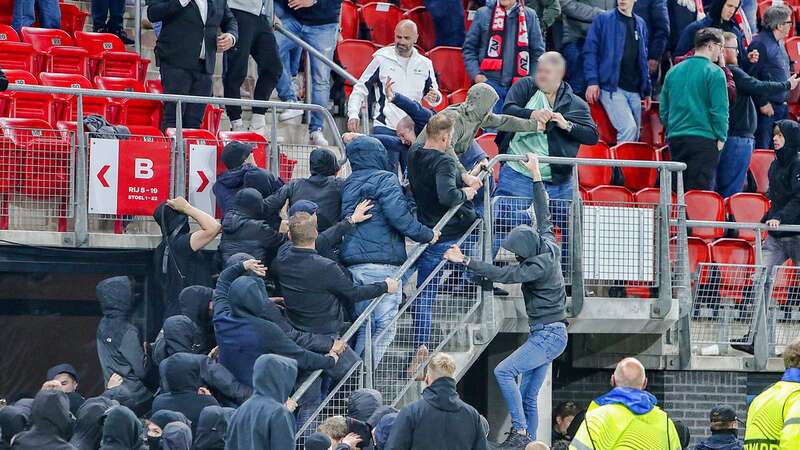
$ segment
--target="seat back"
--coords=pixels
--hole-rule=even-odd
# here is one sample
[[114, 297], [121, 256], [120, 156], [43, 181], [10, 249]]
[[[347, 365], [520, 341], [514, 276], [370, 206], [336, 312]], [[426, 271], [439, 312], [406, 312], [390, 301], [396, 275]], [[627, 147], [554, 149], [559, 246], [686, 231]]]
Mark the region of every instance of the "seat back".
[[86, 19], [90, 13], [81, 10], [78, 6], [68, 3], [60, 2], [59, 5], [61, 16], [61, 29], [72, 35], [83, 30]]
[[[475, 139], [476, 143], [485, 151], [489, 160], [490, 160], [499, 154], [499, 149], [495, 141], [496, 137], [496, 133], [484, 133]], [[498, 181], [501, 164], [495, 164], [493, 168], [493, 175], [496, 181]]]
[[[636, 203], [654, 204], [660, 204], [660, 192], [661, 192], [659, 188], [644, 188], [634, 194], [634, 196]], [[677, 204], [677, 196], [673, 191], [671, 194], [671, 204]]]
[[[578, 177], [580, 185], [586, 187], [593, 187], [611, 184], [612, 176], [612, 168], [608, 166], [582, 166], [578, 166]], [[611, 152], [607, 144], [603, 142], [598, 142], [597, 144], [591, 145], [581, 145], [577, 154], [577, 158], [606, 159], [611, 159]]]
[[[627, 142], [616, 145], [612, 150], [612, 153], [615, 159], [626, 160], [657, 161], [657, 157], [654, 149], [650, 144], [638, 142]], [[658, 177], [657, 169], [653, 168], [638, 168], [622, 167], [621, 169], [624, 179], [624, 185], [630, 189], [637, 190], [647, 187], [655, 187]]]
[[[93, 89], [91, 82], [85, 77], [75, 74], [50, 73], [44, 72], [39, 75], [43, 85], [57, 87], [74, 88]], [[56, 104], [58, 111], [57, 120], [61, 120], [72, 121], [77, 119], [77, 100], [75, 96], [69, 95], [54, 95], [55, 100], [60, 104]], [[84, 115], [96, 114], [104, 117], [108, 120], [112, 119], [109, 110], [109, 102], [108, 98], [83, 96], [83, 111]]]
[[[351, 39], [340, 41], [337, 45], [336, 53], [339, 60], [346, 71], [352, 74], [357, 78], [359, 78], [371, 61], [373, 53], [377, 50], [377, 46], [368, 41]], [[348, 80], [345, 84], [349, 84]]]
[[36, 63], [36, 53], [32, 45], [28, 43], [5, 41], [0, 40], [0, 66], [4, 70], [16, 69], [23, 70], [34, 73], [38, 73], [38, 66]]
[[749, 171], [755, 181], [756, 187], [756, 191], [760, 193], [766, 194], [769, 188], [769, 179], [768, 175], [769, 167], [776, 158], [774, 150], [764, 149], [757, 149], [753, 151], [749, 167]]
[[660, 119], [658, 102], [652, 102], [650, 109], [646, 111], [642, 110], [640, 141], [647, 143], [656, 148], [661, 147], [666, 143], [665, 134], [665, 129]]
[[471, 83], [463, 62], [463, 56], [460, 48], [440, 46], [432, 49], [427, 53], [428, 58], [432, 61], [439, 85], [441, 90], [448, 93], [456, 91], [460, 89], [469, 89]]
[[417, 44], [426, 51], [435, 47], [436, 39], [436, 33], [432, 17], [424, 6], [419, 6], [409, 10], [405, 14], [406, 18], [413, 21], [418, 26], [419, 38]]
[[[698, 271], [698, 265], [702, 263], [707, 263], [711, 262], [711, 255], [709, 246], [703, 239], [695, 237], [688, 237], [687, 244], [690, 274], [695, 275]], [[704, 271], [698, 275], [701, 277], [698, 280], [701, 285], [707, 283], [708, 271]], [[677, 238], [671, 239], [671, 244], [677, 243]]]
[[719, 278], [715, 281], [719, 286], [719, 295], [724, 298], [730, 298], [738, 302], [743, 301], [744, 288], [751, 285], [754, 269], [754, 249], [746, 240], [723, 238], [710, 243], [710, 250], [712, 262], [722, 265], [716, 267]]
[[[718, 193], [711, 191], [693, 190], [686, 192], [684, 198], [686, 205], [686, 215], [688, 220], [721, 221], [725, 221], [725, 212], [723, 199]], [[723, 236], [724, 230], [720, 228], [692, 227], [689, 235], [705, 239], [715, 239]]]
[[394, 31], [396, 26], [403, 18], [403, 11], [392, 3], [374, 2], [365, 5], [360, 9], [362, 19], [369, 30], [371, 42], [383, 46], [392, 44], [394, 40]]
[[73, 46], [74, 42], [72, 38], [66, 31], [58, 29], [50, 29], [30, 27], [23, 27], [21, 31], [23, 41], [31, 44], [37, 52], [45, 53], [53, 47], [58, 46]]
[[3, 135], [11, 139], [18, 148], [24, 148], [34, 139], [48, 137], [53, 133], [52, 128], [48, 122], [40, 119], [26, 118], [0, 118], [0, 125]]
[[90, 56], [94, 58], [101, 57], [106, 51], [118, 51], [125, 52], [127, 50], [121, 39], [116, 35], [109, 33], [101, 33], [77, 31], [75, 34], [75, 41], [77, 45], [87, 50]]
[[590, 113], [597, 127], [600, 139], [610, 145], [614, 145], [616, 142], [616, 130], [611, 123], [607, 114], [599, 102], [596, 102], [590, 105]]
[[67, 74], [42, 72], [39, 76], [43, 86], [47, 86], [73, 88], [93, 89], [91, 82], [86, 77], [75, 74]]
[[[760, 223], [770, 206], [770, 202], [763, 194], [757, 193], [738, 193], [731, 196], [725, 200], [728, 213], [735, 222]], [[755, 240], [755, 234], [754, 230], [738, 229], [738, 237], [751, 242]]]
[[23, 70], [13, 69], [4, 69], [4, 72], [9, 84], [38, 85], [39, 83], [35, 76], [31, 72]]
[[107, 77], [98, 76], [94, 78], [94, 83], [97, 88], [103, 90], [134, 92], [146, 92], [143, 84], [137, 80], [132, 78]]
[[466, 100], [468, 89], [458, 89], [450, 94], [448, 97], [449, 104], [452, 105], [459, 104], [465, 102]]
[[790, 63], [795, 71], [799, 68], [797, 64], [800, 60], [800, 37], [796, 36], [794, 37], [786, 38], [784, 43], [786, 51], [789, 57]]
[[621, 204], [617, 206], [633, 206], [634, 200], [633, 194], [626, 188], [622, 186], [614, 186], [607, 185], [596, 187], [588, 191], [588, 197], [590, 201], [600, 203], [608, 203]]
[[20, 41], [18, 33], [9, 25], [0, 22], [0, 41], [18, 42]]
[[[247, 131], [236, 132], [232, 131], [220, 131], [218, 135], [220, 143], [220, 147], [224, 147], [228, 142], [237, 141], [249, 144], [254, 147], [253, 154], [257, 166], [263, 168], [267, 168], [267, 147], [269, 142], [265, 137], [258, 133]], [[221, 159], [217, 160], [218, 174], [227, 170]], [[219, 156], [221, 157], [221, 151]]]
[[358, 39], [359, 35], [360, 19], [358, 9], [356, 5], [350, 1], [343, 1], [341, 5], [340, 20], [342, 39]]

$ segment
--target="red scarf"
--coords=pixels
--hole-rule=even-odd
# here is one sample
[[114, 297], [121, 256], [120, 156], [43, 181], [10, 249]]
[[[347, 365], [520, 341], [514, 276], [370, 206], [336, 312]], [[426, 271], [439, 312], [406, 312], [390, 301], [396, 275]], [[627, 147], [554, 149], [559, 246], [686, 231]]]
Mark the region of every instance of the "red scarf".
[[[498, 1], [495, 7], [490, 32], [490, 36], [485, 55], [480, 65], [481, 72], [496, 72], [502, 70], [503, 61], [504, 31], [506, 24], [507, 14], [504, 8], [501, 7]], [[520, 0], [518, 7], [518, 29], [515, 56], [515, 61], [516, 65], [512, 82], [516, 82], [520, 78], [529, 75], [530, 63], [528, 35], [524, 3]]]

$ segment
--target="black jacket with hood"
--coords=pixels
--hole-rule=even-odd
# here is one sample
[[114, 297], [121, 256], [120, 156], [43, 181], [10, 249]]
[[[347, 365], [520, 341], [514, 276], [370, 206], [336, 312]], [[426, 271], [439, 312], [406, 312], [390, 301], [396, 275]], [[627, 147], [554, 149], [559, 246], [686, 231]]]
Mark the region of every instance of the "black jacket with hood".
[[254, 395], [235, 412], [228, 426], [226, 442], [226, 450], [294, 449], [295, 418], [284, 405], [296, 382], [298, 371], [296, 362], [289, 358], [271, 354], [259, 356], [254, 365], [253, 374]]
[[98, 326], [96, 337], [96, 343], [99, 360], [105, 383], [115, 373], [123, 377], [123, 386], [127, 394], [122, 403], [137, 412], [142, 413], [147, 409], [147, 404], [152, 397], [142, 381], [146, 375], [145, 357], [138, 331], [129, 321], [134, 305], [131, 282], [128, 277], [119, 276], [103, 280], [96, 286], [96, 293], [103, 315]]
[[69, 400], [63, 392], [52, 390], [45, 390], [38, 393], [33, 402], [30, 418], [31, 428], [15, 436], [12, 441], [11, 450], [75, 450], [75, 447], [68, 442], [72, 435], [75, 420], [69, 410]]
[[15, 406], [7, 406], [0, 409], [0, 450], [9, 450], [12, 438], [16, 435], [26, 430], [28, 426], [28, 416], [23, 409]]
[[197, 427], [197, 431], [194, 438], [192, 450], [224, 450], [225, 446], [225, 438], [229, 424], [236, 410], [233, 408], [225, 408], [217, 406], [208, 406], [201, 412]]
[[[244, 183], [243, 187], [248, 188], [253, 188], [259, 191], [262, 197], [266, 198], [277, 192], [279, 189], [285, 185], [283, 181], [268, 170], [261, 169], [256, 171], [251, 171], [246, 174], [244, 178]], [[260, 218], [265, 220], [269, 226], [274, 229], [278, 229], [281, 222], [280, 211], [271, 212], [264, 209], [263, 214]]]
[[153, 411], [164, 410], [169, 410], [183, 413], [191, 421], [193, 433], [202, 410], [207, 406], [218, 406], [218, 402], [212, 396], [198, 394], [198, 389], [204, 384], [201, 377], [202, 365], [208, 356], [202, 355], [194, 355], [186, 353], [178, 353], [167, 358], [160, 363], [161, 389], [159, 395], [153, 400]]
[[536, 230], [527, 225], [518, 226], [511, 231], [501, 246], [514, 254], [520, 264], [500, 267], [478, 261], [469, 260], [468, 268], [475, 274], [486, 278], [490, 281], [509, 284], [522, 282], [522, 291], [530, 325], [558, 322], [566, 320], [566, 296], [560, 262], [561, 250], [557, 243], [550, 217], [547, 195], [542, 182], [535, 182], [533, 187], [534, 197], [534, 209], [538, 226]]
[[248, 162], [235, 169], [227, 171], [219, 175], [212, 189], [216, 199], [217, 204], [224, 218], [232, 207], [234, 197], [244, 186], [246, 177], [252, 172], [262, 170]]
[[[777, 157], [772, 163], [768, 171], [769, 185], [767, 196], [771, 202], [771, 206], [763, 220], [778, 219], [781, 224], [792, 225], [800, 224], [800, 153], [800, 124], [791, 120], [781, 120], [776, 123], [785, 139], [784, 147], [775, 151]], [[797, 233], [777, 231], [769, 231], [773, 237], [785, 237], [797, 235]]]
[[69, 442], [79, 450], [97, 450], [100, 445], [103, 429], [103, 423], [106, 412], [111, 408], [118, 405], [118, 402], [104, 397], [95, 397], [87, 400], [78, 411], [76, 423], [73, 436]]
[[258, 191], [252, 188], [246, 188], [239, 191], [234, 198], [233, 205], [222, 221], [222, 235], [218, 250], [223, 262], [236, 253], [248, 253], [268, 265], [273, 259], [278, 247], [286, 241], [286, 237], [268, 225], [264, 220], [260, 219], [263, 215], [262, 197]]
[[178, 298], [179, 313], [188, 317], [198, 328], [200, 332], [200, 352], [207, 353], [216, 345], [213, 334], [213, 326], [211, 320], [210, 304], [213, 297], [213, 288], [202, 286], [188, 286], [182, 290]]
[[174, 422], [169, 424], [163, 429], [162, 440], [162, 446], [163, 450], [190, 450], [192, 445], [192, 432], [189, 426], [180, 422]]
[[460, 400], [456, 391], [456, 383], [453, 378], [441, 377], [435, 381], [423, 391], [422, 398], [403, 408], [399, 413], [395, 421], [385, 450], [486, 450], [487, 443], [479, 413], [471, 406]]
[[143, 427], [141, 422], [131, 410], [123, 406], [116, 406], [109, 410], [106, 415], [103, 427], [103, 435], [100, 450], [144, 450], [143, 435]]

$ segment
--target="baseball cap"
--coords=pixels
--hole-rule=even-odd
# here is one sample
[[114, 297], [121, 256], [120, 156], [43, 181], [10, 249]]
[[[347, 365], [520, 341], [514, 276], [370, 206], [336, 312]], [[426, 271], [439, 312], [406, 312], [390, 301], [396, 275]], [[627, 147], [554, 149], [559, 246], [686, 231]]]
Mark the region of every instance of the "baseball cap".
[[305, 212], [312, 215], [316, 213], [318, 208], [318, 205], [312, 201], [308, 200], [300, 200], [294, 203], [293, 203], [288, 212], [289, 218], [300, 212]]
[[710, 415], [710, 422], [726, 422], [739, 421], [734, 408], [728, 405], [719, 405], [711, 410]]
[[53, 380], [58, 374], [65, 373], [69, 375], [78, 383], [78, 378], [77, 371], [72, 365], [64, 363], [66, 364], [61, 364], [51, 367], [47, 372], [47, 380]]
[[229, 170], [240, 167], [252, 152], [253, 148], [252, 146], [238, 141], [232, 141], [225, 145], [222, 152], [221, 159], [222, 161]]

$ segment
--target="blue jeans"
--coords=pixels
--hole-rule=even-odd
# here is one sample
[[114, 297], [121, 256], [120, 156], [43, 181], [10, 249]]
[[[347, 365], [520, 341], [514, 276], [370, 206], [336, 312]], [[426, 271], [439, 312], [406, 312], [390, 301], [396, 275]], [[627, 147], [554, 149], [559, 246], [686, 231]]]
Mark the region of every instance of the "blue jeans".
[[504, 87], [499, 83], [495, 81], [491, 80], [487, 80], [487, 84], [491, 86], [499, 96], [499, 100], [495, 104], [492, 112], [496, 114], [501, 114], [506, 97], [510, 87]]
[[464, 5], [461, 0], [425, 0], [424, 3], [427, 10], [431, 15], [433, 21], [436, 36], [435, 43], [436, 46], [447, 46], [462, 47], [465, 38]]
[[60, 28], [61, 15], [58, 0], [15, 0], [13, 6], [12, 27], [19, 33], [22, 27], [31, 27], [36, 19], [35, 10], [38, 9], [39, 15], [39, 26], [43, 28], [57, 29]]
[[[560, 321], [555, 323], [531, 325], [529, 337], [525, 343], [494, 368], [494, 374], [511, 416], [513, 429], [522, 430], [527, 430], [531, 440], [536, 440], [536, 433], [538, 426], [538, 416], [537, 395], [546, 376], [548, 365], [565, 350], [567, 342], [567, 334], [566, 325]], [[516, 377], [522, 374], [521, 385], [518, 387]]]
[[[398, 291], [394, 294], [386, 294], [373, 311], [371, 316], [374, 366], [377, 366], [386, 350], [394, 339], [396, 332], [396, 324], [391, 323], [397, 314], [400, 305], [402, 301], [402, 293]], [[363, 285], [384, 281], [388, 277], [393, 277], [399, 266], [380, 264], [359, 264], [348, 268], [354, 280]], [[366, 325], [362, 325], [358, 332], [355, 349], [356, 353], [363, 356], [366, 343]], [[355, 315], [360, 316], [373, 300], [372, 299], [355, 303]]]
[[720, 155], [716, 178], [716, 185], [717, 191], [724, 199], [732, 195], [741, 192], [746, 179], [748, 169], [754, 147], [754, 139], [744, 137], [728, 136]]
[[[285, 28], [310, 44], [328, 58], [332, 59], [335, 50], [338, 24], [334, 23], [321, 25], [305, 25], [289, 14], [285, 14], [280, 17]], [[277, 87], [279, 94], [283, 100], [293, 102], [298, 100], [297, 94], [291, 82], [291, 74], [292, 52], [300, 48], [281, 33], [276, 33], [276, 38], [279, 48], [280, 59], [284, 67], [283, 72]], [[331, 68], [312, 57], [311, 64], [312, 90], [311, 95], [312, 103], [327, 108], [330, 96], [331, 80]], [[309, 131], [323, 130], [323, 114], [315, 111], [311, 116]], [[286, 94], [287, 84], [292, 94], [284, 99], [280, 91]]]
[[623, 90], [618, 88], [614, 93], [600, 89], [600, 101], [612, 124], [617, 131], [617, 143], [638, 141], [639, 135], [642, 109], [641, 104], [641, 96], [637, 93]]
[[567, 80], [576, 95], [583, 97], [586, 89], [585, 83], [585, 79], [583, 71], [583, 64], [582, 49], [585, 41], [582, 38], [581, 40], [564, 44], [561, 52], [566, 60]]
[[772, 138], [774, 123], [780, 120], [786, 119], [788, 112], [788, 108], [786, 104], [777, 104], [773, 103], [774, 116], [770, 117], [764, 115], [759, 112], [757, 114], [757, 129], [755, 135], [755, 148], [762, 149], [768, 149], [772, 148]]
[[[421, 345], [429, 345], [432, 315], [432, 308], [438, 294], [438, 290], [442, 275], [442, 270], [439, 270], [420, 293], [410, 308], [413, 316], [414, 338], [414, 350]], [[417, 287], [419, 288], [442, 260], [446, 250], [456, 243], [456, 241], [441, 241], [428, 247], [417, 261]]]

